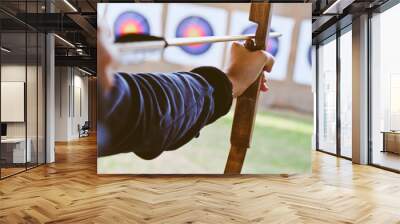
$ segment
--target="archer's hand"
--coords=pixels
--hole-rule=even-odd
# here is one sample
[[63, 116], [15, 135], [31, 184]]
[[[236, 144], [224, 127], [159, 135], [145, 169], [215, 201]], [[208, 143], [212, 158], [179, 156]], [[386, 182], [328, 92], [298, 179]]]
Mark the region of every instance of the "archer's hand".
[[[242, 44], [237, 42], [233, 42], [231, 49], [231, 55], [229, 64], [226, 70], [227, 75], [231, 82], [233, 87], [233, 96], [236, 97], [242, 95], [245, 90], [253, 83], [254, 83], [259, 76], [259, 74], [263, 71], [271, 72], [274, 62], [274, 57], [267, 52], [262, 50], [256, 51], [250, 51]], [[260, 90], [266, 91], [269, 90], [265, 82], [266, 79], [263, 76], [263, 83]]]

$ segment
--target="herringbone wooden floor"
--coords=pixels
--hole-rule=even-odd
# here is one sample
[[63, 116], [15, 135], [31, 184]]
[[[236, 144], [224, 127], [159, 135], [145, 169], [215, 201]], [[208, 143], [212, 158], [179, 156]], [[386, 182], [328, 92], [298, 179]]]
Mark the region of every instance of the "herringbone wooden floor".
[[353, 165], [348, 161], [320, 153], [313, 153], [313, 173], [308, 175], [278, 176], [253, 176], [231, 177], [201, 176], [96, 176], [96, 151], [94, 138], [87, 138], [83, 140], [57, 146], [57, 163], [40, 167], [7, 179], [0, 181], [0, 223], [173, 223], [382, 223], [400, 223], [400, 175], [381, 170], [373, 167]]

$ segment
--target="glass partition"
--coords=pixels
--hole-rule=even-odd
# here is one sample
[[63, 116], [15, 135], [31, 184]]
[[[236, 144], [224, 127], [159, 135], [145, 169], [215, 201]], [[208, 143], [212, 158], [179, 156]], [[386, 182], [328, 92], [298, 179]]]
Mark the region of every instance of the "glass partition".
[[340, 36], [340, 42], [340, 123], [340, 142], [341, 144], [340, 149], [341, 155], [348, 158], [352, 158], [352, 34], [351, 29]]
[[45, 162], [45, 60], [46, 56], [45, 47], [46, 42], [45, 35], [34, 28], [15, 18], [13, 15], [24, 16], [24, 12], [33, 13], [43, 12], [44, 1], [22, 1], [1, 1], [0, 7], [6, 7], [14, 12], [10, 14], [0, 13], [0, 39], [1, 55], [0, 59], [1, 103], [0, 109], [1, 113], [1, 127], [0, 162], [0, 178], [4, 178], [11, 175], [21, 172]]
[[37, 99], [38, 97], [38, 90], [37, 86], [38, 82], [38, 65], [37, 67], [38, 59], [38, 50], [37, 48], [38, 36], [36, 32], [27, 32], [27, 50], [28, 54], [27, 69], [27, 79], [26, 83], [27, 93], [26, 103], [27, 105], [26, 109], [27, 113], [27, 149], [29, 152], [30, 158], [27, 164], [28, 168], [32, 167], [37, 165], [38, 153], [37, 154], [38, 144], [37, 138], [38, 126], [38, 112], [37, 104], [38, 105]]
[[45, 87], [46, 89], [45, 81], [46, 81], [45, 77], [46, 53], [45, 49], [46, 41], [45, 34], [41, 33], [38, 33], [38, 61], [37, 68], [38, 72], [37, 79], [37, 104], [38, 102], [37, 109], [37, 150], [37, 161], [39, 165], [45, 163], [46, 158], [46, 154], [45, 147], [46, 149], [45, 140], [45, 101], [46, 97], [45, 94], [46, 92]]
[[1, 147], [2, 169], [2, 178], [22, 171], [26, 169], [26, 162], [30, 162], [31, 155], [31, 151], [27, 150], [27, 141], [26, 135], [27, 131], [26, 118], [26, 92], [27, 88], [26, 83], [27, 71], [26, 60], [27, 62], [26, 32], [11, 32], [7, 33], [3, 32], [1, 35], [1, 45], [2, 49], [1, 66], [1, 116], [2, 132]]
[[336, 153], [336, 39], [332, 40], [319, 46], [318, 51], [318, 87], [319, 91], [318, 96], [318, 149], [324, 151], [331, 153]]
[[372, 47], [371, 51], [372, 62], [371, 85], [371, 124], [371, 135], [372, 145], [371, 162], [376, 165], [400, 171], [400, 102], [399, 98], [400, 94], [400, 64], [398, 58], [398, 54], [400, 51], [400, 45], [397, 43], [400, 38], [400, 34], [396, 28], [400, 19], [400, 5], [397, 5], [384, 12], [373, 16], [371, 20], [372, 38]]

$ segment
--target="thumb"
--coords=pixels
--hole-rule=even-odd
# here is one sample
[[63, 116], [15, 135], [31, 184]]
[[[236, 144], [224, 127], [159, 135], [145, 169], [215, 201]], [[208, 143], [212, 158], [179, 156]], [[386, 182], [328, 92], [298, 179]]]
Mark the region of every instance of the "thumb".
[[271, 72], [274, 64], [275, 64], [275, 59], [271, 54], [264, 50], [263, 50], [259, 52], [263, 53], [262, 54], [264, 58], [264, 71]]

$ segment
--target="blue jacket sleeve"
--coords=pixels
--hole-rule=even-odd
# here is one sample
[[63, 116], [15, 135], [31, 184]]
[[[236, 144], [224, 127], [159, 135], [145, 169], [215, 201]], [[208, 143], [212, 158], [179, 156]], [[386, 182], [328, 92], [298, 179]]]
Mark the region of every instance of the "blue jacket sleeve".
[[102, 100], [99, 112], [101, 113], [98, 128], [98, 156], [104, 156], [127, 152], [132, 152], [144, 159], [154, 159], [164, 151], [174, 150], [185, 144], [198, 135], [201, 129], [206, 125], [211, 123], [228, 112], [232, 103], [232, 85], [224, 73], [215, 67], [200, 67], [188, 72], [178, 72], [166, 74], [160, 73], [145, 73], [135, 74], [117, 73], [114, 77], [114, 88], [98, 100]]

